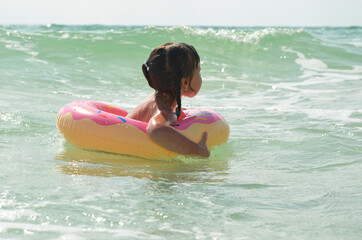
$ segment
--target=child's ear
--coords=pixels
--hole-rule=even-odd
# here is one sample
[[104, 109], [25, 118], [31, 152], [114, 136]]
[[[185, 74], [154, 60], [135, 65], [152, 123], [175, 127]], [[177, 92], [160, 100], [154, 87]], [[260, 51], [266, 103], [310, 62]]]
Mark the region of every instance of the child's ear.
[[184, 87], [187, 86], [187, 82], [186, 78], [182, 77], [181, 80], [181, 89], [182, 89], [186, 88]]
[[183, 96], [187, 93], [188, 89], [188, 83], [186, 79], [187, 78], [182, 77], [181, 80], [181, 87], [180, 85], [181, 89], [181, 95]]

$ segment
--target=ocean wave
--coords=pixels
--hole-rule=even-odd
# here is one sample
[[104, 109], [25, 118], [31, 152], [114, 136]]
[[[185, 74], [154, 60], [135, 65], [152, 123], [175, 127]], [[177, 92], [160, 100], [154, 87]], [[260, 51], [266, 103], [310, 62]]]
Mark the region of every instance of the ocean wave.
[[217, 39], [226, 39], [231, 40], [236, 42], [240, 42], [250, 44], [259, 44], [261, 40], [269, 37], [276, 38], [284, 36], [292, 36], [296, 34], [305, 33], [304, 29], [277, 28], [266, 28], [253, 30], [243, 29], [220, 29], [210, 28], [208, 29], [192, 29], [192, 33], [196, 35], [206, 36], [207, 38], [213, 37]]
[[[103, 36], [110, 34], [117, 36], [124, 36], [141, 34], [139, 36], [151, 34], [162, 36], [169, 36], [174, 33], [177, 37], [180, 34], [187, 36], [200, 37], [204, 37], [210, 40], [230, 40], [234, 42], [240, 42], [250, 44], [258, 44], [263, 39], [270, 37], [276, 39], [285, 36], [312, 36], [303, 28], [239, 28], [203, 27], [197, 27], [181, 26], [173, 27], [141, 26], [137, 27], [115, 26], [91, 25], [38, 25], [32, 26], [22, 25], [18, 26], [14, 25], [0, 27], [0, 37], [2, 35], [1, 31], [7, 33], [12, 33], [35, 34], [66, 39], [81, 35], [93, 34], [100, 40], [108, 40]], [[55, 34], [57, 35], [51, 35], [50, 33]]]
[[[26, 43], [27, 39], [31, 42], [39, 42], [53, 44], [54, 40], [58, 46], [63, 46], [76, 43], [95, 48], [91, 43], [98, 42], [97, 48], [107, 47], [110, 43], [116, 46], [121, 46], [134, 45], [148, 50], [165, 42], [188, 42], [199, 47], [210, 47], [224, 50], [227, 53], [232, 50], [232, 54], [242, 51], [249, 57], [254, 57], [269, 56], [270, 53], [277, 54], [278, 49], [286, 45], [286, 49], [301, 48], [307, 49], [313, 53], [313, 49], [317, 49], [325, 45], [329, 46], [326, 39], [320, 38], [315, 29], [301, 28], [244, 28], [238, 27], [234, 28], [230, 27], [225, 28], [219, 27], [191, 27], [187, 26], [175, 27], [140, 26], [138, 27], [114, 26], [90, 25], [85, 26], [79, 25], [72, 26], [64, 25], [21, 26], [11, 25], [9, 26], [0, 26], [0, 40], [9, 46], [13, 44], [12, 49], [18, 49]], [[353, 47], [359, 46], [362, 39], [355, 38], [349, 40]], [[327, 51], [334, 52], [333, 48], [339, 48], [340, 46], [334, 45]], [[28, 49], [22, 49], [30, 54], [29, 46], [24, 46]], [[345, 50], [353, 54], [354, 50], [347, 50]], [[17, 41], [20, 46], [15, 46]], [[269, 54], [264, 53], [269, 50]], [[31, 54], [37, 54], [35, 51]]]

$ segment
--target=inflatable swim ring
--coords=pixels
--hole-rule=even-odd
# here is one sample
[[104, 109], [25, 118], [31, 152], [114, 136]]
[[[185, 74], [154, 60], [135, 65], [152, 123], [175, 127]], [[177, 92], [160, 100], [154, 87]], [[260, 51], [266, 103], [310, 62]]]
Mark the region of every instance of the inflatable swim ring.
[[[150, 158], [173, 157], [179, 155], [164, 148], [152, 141], [146, 130], [148, 123], [126, 118], [128, 112], [120, 108], [109, 105], [101, 102], [81, 100], [66, 104], [59, 112], [56, 119], [57, 126], [60, 132], [67, 141], [79, 147], [138, 156]], [[213, 111], [205, 109], [194, 109], [185, 111], [181, 114], [180, 119], [173, 127], [178, 131], [190, 139], [195, 142], [200, 142], [203, 132], [208, 132], [207, 144], [208, 148], [221, 144], [227, 141], [229, 134], [229, 126], [223, 117], [217, 113]]]

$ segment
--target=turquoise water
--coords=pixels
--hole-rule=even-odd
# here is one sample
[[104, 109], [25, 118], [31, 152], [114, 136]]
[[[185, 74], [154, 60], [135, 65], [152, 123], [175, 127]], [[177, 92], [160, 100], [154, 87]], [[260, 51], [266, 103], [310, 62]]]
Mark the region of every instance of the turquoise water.
[[[79, 26], [50, 25], [46, 26], [2, 26], [0, 32], [0, 239], [362, 239], [362, 28], [243, 28], [165, 27]], [[202, 89], [195, 99], [183, 99], [183, 105], [189, 107], [206, 107], [221, 113], [231, 125], [229, 142], [212, 150], [210, 159], [177, 158], [165, 161], [151, 160], [79, 149], [66, 142], [56, 129], [55, 118], [60, 108], [73, 100], [84, 99], [103, 101], [130, 110], [152, 92], [142, 75], [141, 65], [147, 58], [152, 48], [169, 41], [190, 43], [194, 45], [201, 56], [203, 83]]]

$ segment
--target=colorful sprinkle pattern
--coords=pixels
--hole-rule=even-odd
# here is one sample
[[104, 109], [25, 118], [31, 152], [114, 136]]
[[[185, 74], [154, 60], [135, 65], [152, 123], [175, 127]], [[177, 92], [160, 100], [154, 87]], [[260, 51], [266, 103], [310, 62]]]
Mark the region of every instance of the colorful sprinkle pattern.
[[[128, 113], [127, 111], [104, 103], [92, 101], [81, 100], [70, 103], [62, 108], [59, 113], [62, 115], [67, 113], [71, 113], [74, 120], [78, 120], [86, 118], [93, 120], [96, 123], [100, 125], [105, 125], [123, 124], [127, 123], [135, 126], [141, 130], [147, 133], [147, 130], [146, 130], [148, 123], [126, 118]], [[194, 123], [210, 124], [221, 119], [223, 119], [222, 116], [210, 110], [202, 109], [193, 109], [187, 111], [179, 121], [175, 123], [174, 128], [180, 130], [185, 130]]]

